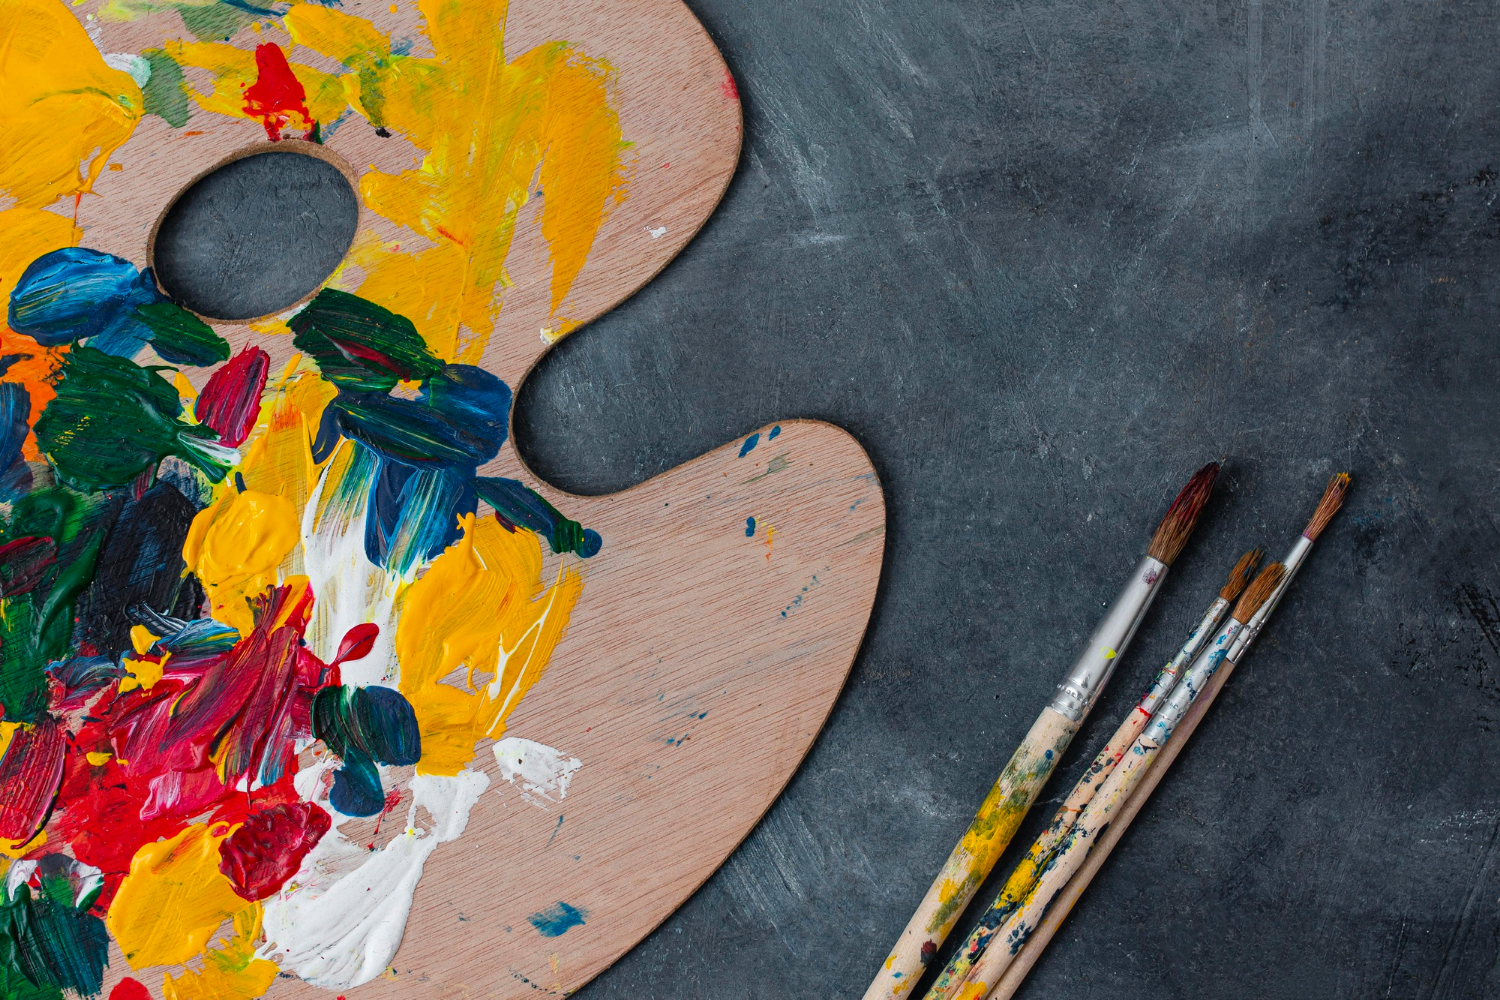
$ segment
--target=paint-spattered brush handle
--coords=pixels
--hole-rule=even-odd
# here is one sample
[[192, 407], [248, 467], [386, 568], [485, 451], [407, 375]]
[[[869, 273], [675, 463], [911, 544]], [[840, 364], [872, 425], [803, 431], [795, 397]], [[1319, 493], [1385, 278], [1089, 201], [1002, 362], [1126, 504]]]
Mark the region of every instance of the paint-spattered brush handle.
[[949, 858], [865, 994], [865, 1000], [895, 1000], [910, 994], [929, 962], [980, 885], [986, 879], [1057, 762], [1108, 681], [1165, 578], [1168, 565], [1148, 555], [1140, 560], [1084, 649], [996, 783], [964, 837]]
[[962, 911], [993, 868], [1079, 727], [1079, 723], [1049, 708], [1044, 709], [1008, 763], [970, 825], [925, 896], [865, 995], [865, 1000], [892, 1000], [908, 996]]
[[1216, 597], [1173, 658], [1160, 669], [1152, 685], [1093, 760], [1068, 795], [1049, 824], [1011, 874], [1001, 892], [963, 946], [955, 954], [924, 1000], [952, 1000], [972, 961], [978, 957], [990, 935], [1027, 896], [1063, 837], [1126, 752], [1141, 734], [1154, 713], [1171, 692], [1183, 672], [1215, 634], [1230, 606], [1228, 599]]
[[1115, 812], [1129, 798], [1162, 747], [1142, 736], [1135, 741], [1064, 838], [1053, 858], [1024, 901], [994, 933], [993, 939], [972, 966], [955, 995], [963, 1000], [982, 1000], [989, 995], [1027, 939], [1043, 918], [1052, 901], [1084, 863], [1088, 854]]

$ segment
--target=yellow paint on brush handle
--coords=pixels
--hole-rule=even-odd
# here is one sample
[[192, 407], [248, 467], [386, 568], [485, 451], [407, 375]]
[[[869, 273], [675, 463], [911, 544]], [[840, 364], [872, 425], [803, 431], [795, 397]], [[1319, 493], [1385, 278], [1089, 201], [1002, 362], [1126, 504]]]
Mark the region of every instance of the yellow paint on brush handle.
[[1000, 925], [1010, 913], [1023, 903], [1050, 859], [1079, 816], [1144, 729], [1151, 716], [1137, 705], [1128, 715], [1076, 784], [1049, 824], [1014, 869], [998, 897], [986, 913], [992, 918], [982, 922], [952, 957], [939, 978], [927, 993], [924, 1000], [958, 1000], [971, 994], [961, 991], [968, 971], [990, 941], [989, 929]]
[[993, 868], [1080, 725], [1050, 708], [1044, 709], [995, 783], [959, 844], [954, 849], [866, 993], [865, 1000], [894, 1000], [908, 995], [963, 910]]
[[[1041, 922], [1049, 906], [1084, 863], [1090, 850], [1116, 811], [1130, 797], [1162, 746], [1141, 737], [1134, 742], [1090, 803], [1080, 815], [1022, 905], [998, 928], [988, 948], [973, 962], [964, 987], [998, 983], [1025, 941]], [[989, 986], [985, 985], [984, 992], [976, 995], [982, 997], [988, 994]]]

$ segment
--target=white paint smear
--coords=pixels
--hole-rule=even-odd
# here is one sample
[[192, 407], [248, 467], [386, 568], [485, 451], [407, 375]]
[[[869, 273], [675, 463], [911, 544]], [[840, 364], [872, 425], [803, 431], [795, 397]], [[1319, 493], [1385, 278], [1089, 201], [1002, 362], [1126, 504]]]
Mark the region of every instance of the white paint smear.
[[[375, 853], [347, 840], [337, 828], [346, 819], [320, 801], [323, 772], [330, 764], [320, 763], [297, 774], [294, 781], [300, 794], [330, 813], [334, 826], [307, 856], [295, 876], [277, 894], [264, 901], [264, 930], [266, 942], [257, 952], [314, 985], [330, 989], [348, 989], [375, 979], [391, 962], [401, 942], [414, 893], [426, 861], [440, 843], [456, 840], [466, 827], [470, 811], [490, 782], [483, 772], [465, 771], [456, 776], [414, 776], [409, 784], [413, 797], [406, 830]], [[431, 816], [431, 829], [416, 826], [418, 806]]]
[[[335, 460], [330, 459], [306, 504], [301, 529], [303, 572], [308, 576], [315, 600], [306, 638], [315, 655], [326, 662], [334, 658], [347, 630], [367, 622], [376, 624], [380, 630], [370, 653], [361, 659], [341, 665], [341, 682], [352, 687], [379, 684], [397, 686], [400, 677], [394, 646], [396, 626], [395, 599], [400, 581], [369, 561], [364, 548], [369, 486], [363, 483], [345, 498], [323, 498]], [[338, 448], [353, 447], [353, 441], [343, 440]]]
[[496, 743], [493, 748], [502, 777], [514, 786], [518, 784], [526, 801], [544, 807], [565, 797], [574, 773], [581, 768], [582, 762], [555, 748], [523, 738], [505, 737]]

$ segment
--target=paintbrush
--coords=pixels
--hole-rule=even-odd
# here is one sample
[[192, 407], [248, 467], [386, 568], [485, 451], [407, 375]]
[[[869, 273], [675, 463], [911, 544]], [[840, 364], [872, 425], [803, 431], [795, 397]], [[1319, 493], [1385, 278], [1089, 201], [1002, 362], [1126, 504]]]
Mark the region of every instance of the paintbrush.
[[994, 931], [1022, 904], [1059, 843], [1130, 746], [1137, 740], [1154, 713], [1172, 691], [1183, 671], [1218, 629], [1233, 602], [1247, 586], [1263, 554], [1259, 548], [1245, 553], [1232, 569], [1223, 587], [1173, 658], [1162, 667], [1148, 692], [1142, 697], [1083, 774], [1049, 824], [1011, 874], [1001, 892], [925, 996], [925, 1000], [948, 1000], [956, 995], [973, 962], [982, 954]]
[[[1161, 752], [1136, 790], [1116, 814], [1089, 854], [1082, 868], [1053, 900], [1041, 922], [1025, 943], [990, 995], [990, 1000], [1010, 1000], [1023, 983], [1028, 973], [1154, 790], [1213, 703], [1231, 671], [1220, 669], [1174, 732], [1174, 738]], [[1340, 473], [1332, 477], [1308, 525], [1283, 562], [1288, 568], [1281, 584], [1251, 620], [1245, 631], [1247, 646], [1257, 636], [1284, 593], [1290, 580], [1316, 540], [1340, 507], [1350, 482], [1348, 475]]]
[[1024, 902], [991, 934], [991, 940], [971, 966], [956, 995], [968, 1000], [983, 1000], [1043, 917], [1048, 906], [1086, 859], [1089, 850], [1110, 821], [1115, 810], [1127, 800], [1196, 698], [1220, 668], [1233, 669], [1229, 654], [1236, 649], [1243, 655], [1244, 647], [1235, 641], [1283, 579], [1286, 568], [1277, 562], [1265, 568], [1241, 596], [1231, 616], [1195, 660], [1069, 830]]
[[893, 1000], [911, 991], [961, 913], [990, 872], [1108, 680], [1172, 564], [1185, 545], [1212, 490], [1219, 466], [1213, 462], [1197, 471], [1180, 492], [1153, 535], [1146, 554], [1091, 637], [1088, 644], [1001, 773], [958, 845], [954, 848], [865, 994], [865, 1000]]

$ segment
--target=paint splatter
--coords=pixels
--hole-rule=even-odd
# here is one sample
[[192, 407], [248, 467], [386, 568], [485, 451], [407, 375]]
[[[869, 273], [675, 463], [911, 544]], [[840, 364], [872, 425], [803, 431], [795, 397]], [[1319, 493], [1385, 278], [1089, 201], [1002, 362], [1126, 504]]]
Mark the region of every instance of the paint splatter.
[[[561, 801], [580, 762], [549, 748], [505, 737], [506, 720], [545, 671], [584, 585], [577, 560], [599, 553], [602, 539], [519, 482], [476, 475], [506, 444], [512, 391], [475, 361], [494, 325], [512, 230], [537, 173], [548, 196], [539, 221], [552, 269], [550, 329], [560, 336], [574, 325], [561, 311], [609, 208], [625, 194], [626, 148], [611, 100], [612, 68], [559, 41], [507, 60], [500, 21], [469, 5], [423, 4], [431, 57], [412, 57], [363, 20], [325, 6], [295, 5], [288, 12], [163, 0], [134, 0], [119, 16], [175, 10], [197, 42], [166, 38], [142, 52], [101, 56], [77, 20], [56, 0], [14, 0], [0, 9], [0, 197], [0, 294], [8, 305], [0, 337], [0, 838], [11, 865], [0, 902], [0, 990], [7, 996], [98, 995], [111, 936], [133, 967], [188, 964], [162, 979], [164, 996], [258, 997], [283, 973], [341, 990], [383, 975], [395, 955], [426, 859], [460, 835], [489, 778], [472, 768], [482, 740], [494, 739], [503, 774], [529, 798]], [[367, 173], [360, 193], [373, 210], [432, 241], [418, 253], [363, 248], [360, 295], [325, 290], [286, 322], [299, 353], [273, 381], [266, 351], [249, 347], [236, 356], [215, 329], [162, 296], [149, 269], [78, 244], [75, 207], [146, 113], [177, 130], [202, 113], [256, 122], [274, 140], [355, 114], [417, 146], [420, 166], [400, 174]], [[221, 44], [253, 21], [278, 22], [335, 72], [289, 61], [281, 46]], [[381, 847], [340, 830], [351, 815], [380, 815], [410, 801], [404, 828]], [[432, 95], [464, 89], [491, 102], [477, 110]], [[206, 383], [136, 357], [208, 369]], [[583, 923], [583, 910], [554, 913], [555, 934]], [[138, 1000], [146, 987], [125, 978], [110, 996]], [[543, 579], [543, 539], [561, 563]], [[418, 772], [390, 789], [392, 765]], [[477, 519], [481, 495], [497, 517]]]
[[277, 44], [265, 43], [255, 48], [256, 80], [244, 90], [246, 116], [260, 120], [270, 141], [281, 140], [283, 130], [298, 122], [300, 127], [307, 131], [303, 138], [312, 138], [317, 123], [306, 105], [306, 91], [289, 66], [285, 54]]
[[768, 436], [768, 440], [773, 440], [780, 435], [781, 431], [780, 425], [775, 425], [769, 433]]
[[758, 432], [747, 437], [744, 442], [739, 452], [738, 457], [743, 458], [756, 447], [759, 442], [760, 436]]
[[546, 909], [531, 915], [528, 920], [542, 936], [552, 938], [558, 937], [575, 927], [584, 926], [586, 922], [587, 910], [575, 907], [563, 901], [559, 901]]
[[223, 445], [236, 448], [245, 441], [254, 427], [260, 411], [261, 401], [269, 370], [269, 355], [259, 347], [251, 346], [245, 348], [227, 364], [215, 371], [196, 400], [194, 412], [196, 419], [216, 432]]
[[506, 737], [494, 744], [494, 752], [501, 775], [508, 783], [519, 786], [526, 801], [543, 807], [564, 799], [574, 775], [583, 766], [581, 761], [547, 745], [516, 737]]
[[[356, 84], [354, 109], [374, 127], [405, 135], [425, 154], [419, 167], [397, 174], [367, 172], [360, 185], [364, 203], [373, 211], [432, 240], [433, 248], [394, 255], [377, 246], [354, 258], [367, 271], [358, 293], [412, 318], [434, 353], [447, 361], [477, 360], [494, 328], [497, 297], [518, 213], [532, 196], [535, 175], [546, 195], [539, 222], [552, 267], [550, 314], [557, 317], [610, 209], [624, 197], [626, 187], [625, 144], [609, 94], [615, 70], [566, 42], [549, 42], [510, 60], [504, 50], [504, 21], [482, 4], [423, 4], [431, 57], [406, 55], [367, 22], [330, 7], [301, 3], [285, 14], [284, 24], [296, 42], [343, 64]], [[481, 96], [467, 102], [435, 98], [454, 91]], [[469, 150], [468, 156], [449, 155], [448, 150]]]
[[757, 523], [755, 517], [746, 517], [745, 532], [746, 537], [752, 537], [755, 535]]
[[242, 898], [252, 901], [262, 900], [275, 893], [295, 874], [305, 856], [331, 828], [330, 815], [309, 802], [275, 804], [253, 812], [220, 846], [219, 870], [229, 878], [232, 890]]

